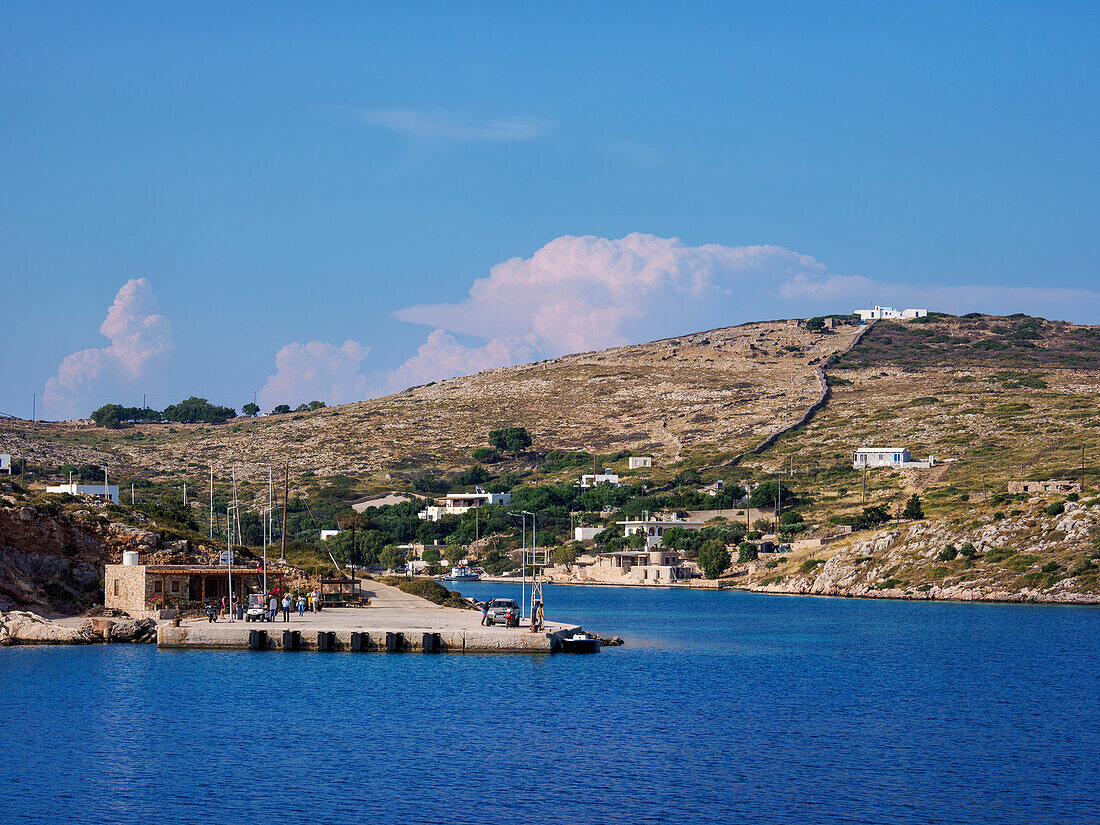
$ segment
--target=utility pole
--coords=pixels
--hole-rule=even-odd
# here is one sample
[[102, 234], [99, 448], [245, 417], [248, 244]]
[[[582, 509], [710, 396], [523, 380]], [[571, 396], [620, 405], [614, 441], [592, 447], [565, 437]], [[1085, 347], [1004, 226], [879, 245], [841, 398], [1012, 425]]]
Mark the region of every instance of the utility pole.
[[867, 491], [866, 487], [867, 477], [867, 465], [864, 461], [863, 470], [863, 475], [862, 482], [863, 486], [862, 499], [862, 506], [866, 508], [867, 496]]
[[183, 502], [185, 509], [187, 505], [187, 485], [185, 480], [183, 486]]
[[214, 495], [214, 479], [213, 466], [211, 462], [210, 468], [209, 489], [209, 539], [212, 540], [214, 525], [214, 505], [213, 501]]
[[778, 535], [779, 523], [781, 512], [781, 474], [777, 474], [777, 489], [775, 515], [775, 530]]
[[286, 520], [288, 507], [289, 467], [289, 461], [287, 458], [285, 467], [284, 490], [284, 499], [281, 530], [281, 539], [280, 562], [285, 562], [285, 544]]
[[1081, 488], [1083, 494], [1085, 490], [1085, 445], [1082, 440], [1081, 449]]

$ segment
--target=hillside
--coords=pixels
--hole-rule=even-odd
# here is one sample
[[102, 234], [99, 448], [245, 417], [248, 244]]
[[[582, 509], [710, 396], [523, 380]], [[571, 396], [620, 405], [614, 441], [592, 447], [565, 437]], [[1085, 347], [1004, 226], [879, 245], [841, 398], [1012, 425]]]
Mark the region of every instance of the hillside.
[[[875, 527], [890, 538], [863, 530], [821, 552], [796, 553], [769, 566], [736, 566], [729, 575], [742, 586], [773, 591], [910, 597], [1096, 600], [1096, 439], [1100, 417], [1100, 328], [1019, 316], [932, 316], [911, 321], [884, 321], [815, 332], [786, 321], [755, 323], [507, 368], [417, 387], [383, 398], [305, 413], [236, 419], [219, 426], [146, 424], [113, 431], [81, 424], [0, 423], [0, 449], [31, 461], [30, 484], [64, 477], [65, 465], [108, 465], [112, 479], [135, 483], [144, 498], [177, 500], [187, 480], [194, 523], [203, 526], [208, 467], [214, 465], [219, 510], [223, 516], [231, 468], [253, 509], [266, 502], [268, 467], [291, 463], [289, 536], [314, 541], [320, 528], [351, 518], [351, 501], [385, 489], [430, 494], [482, 484], [514, 493], [514, 507], [437, 523], [420, 522], [416, 501], [362, 514], [360, 529], [374, 559], [384, 545], [411, 541], [473, 543], [503, 570], [504, 551], [519, 544], [518, 523], [509, 510], [538, 510], [540, 542], [563, 544], [574, 522], [609, 526], [626, 511], [707, 509], [706, 485], [722, 479], [729, 490], [779, 477], [805, 523], [793, 538], [811, 537], [859, 519], [865, 507], [879, 506], [895, 517], [912, 494], [920, 495], [927, 521]], [[1062, 503], [1051, 496], [1025, 500], [1005, 496], [1009, 480], [1083, 477], [1085, 511], [1072, 541], [1041, 513]], [[937, 456], [934, 468], [853, 470], [851, 452], [863, 444], [906, 447], [914, 457]], [[472, 450], [486, 445], [489, 431], [503, 426], [525, 426], [534, 438], [531, 450], [473, 467]], [[592, 464], [612, 467], [628, 485], [612, 493], [581, 494], [571, 485]], [[627, 455], [654, 455], [653, 469], [627, 470]], [[947, 562], [938, 555], [965, 544], [980, 549]], [[244, 536], [262, 536], [258, 518], [250, 513]]]
[[688, 457], [710, 462], [734, 456], [796, 421], [824, 390], [819, 366], [849, 347], [859, 332], [849, 325], [827, 336], [781, 322], [764, 322], [494, 370], [414, 388], [387, 397], [313, 412], [235, 420], [224, 425], [139, 425], [121, 431], [69, 424], [39, 424], [10, 420], [0, 423], [0, 440], [11, 453], [39, 465], [82, 464], [110, 465], [115, 476], [191, 477], [200, 485], [211, 463], [220, 477], [232, 466], [244, 477], [266, 478], [268, 465], [291, 461], [295, 475], [307, 470], [318, 476], [351, 475], [368, 487], [384, 488], [427, 467], [439, 471], [471, 464], [470, 451], [486, 443], [488, 431], [501, 426], [526, 426], [534, 436], [537, 450], [582, 450], [601, 456], [625, 450], [652, 455], [666, 468]]

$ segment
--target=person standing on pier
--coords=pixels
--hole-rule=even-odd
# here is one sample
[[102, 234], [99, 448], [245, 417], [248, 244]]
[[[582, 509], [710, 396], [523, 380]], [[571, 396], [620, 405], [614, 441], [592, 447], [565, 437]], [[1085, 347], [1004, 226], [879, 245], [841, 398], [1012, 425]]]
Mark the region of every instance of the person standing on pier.
[[297, 611], [300, 618], [303, 618], [306, 607], [306, 599], [304, 595], [299, 594], [297, 601]]
[[289, 594], [285, 593], [282, 600], [283, 622], [289, 622], [289, 615], [291, 604]]
[[279, 603], [276, 596], [272, 595], [269, 604], [269, 622], [275, 622], [278, 614]]

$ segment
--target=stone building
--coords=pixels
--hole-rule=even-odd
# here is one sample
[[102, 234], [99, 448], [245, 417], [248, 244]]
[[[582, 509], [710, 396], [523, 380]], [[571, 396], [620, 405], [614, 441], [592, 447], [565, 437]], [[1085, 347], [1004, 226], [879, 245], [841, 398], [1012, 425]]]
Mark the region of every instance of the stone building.
[[[106, 564], [104, 579], [105, 593], [104, 606], [123, 611], [135, 618], [152, 617], [167, 617], [162, 612], [185, 606], [198, 606], [208, 601], [218, 601], [229, 593], [229, 570], [223, 566], [159, 565], [127, 564]], [[232, 573], [233, 589], [241, 603], [245, 604], [247, 594], [262, 590], [263, 571], [259, 569], [234, 567]]]

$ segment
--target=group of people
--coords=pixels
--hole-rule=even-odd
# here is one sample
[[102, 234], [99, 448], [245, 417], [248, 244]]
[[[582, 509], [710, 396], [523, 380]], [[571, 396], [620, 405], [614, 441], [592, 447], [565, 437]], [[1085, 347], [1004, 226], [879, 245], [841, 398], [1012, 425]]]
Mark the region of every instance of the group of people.
[[[284, 594], [281, 600], [273, 594], [267, 606], [267, 621], [275, 622], [281, 610], [283, 622], [290, 622], [290, 611], [295, 609], [302, 618], [307, 610], [314, 613], [321, 612], [323, 599], [321, 595], [317, 590], [293, 597], [288, 593]], [[239, 607], [239, 597], [235, 592], [231, 598], [227, 596], [222, 596], [220, 614], [229, 617], [231, 608], [234, 614], [238, 613]], [[207, 606], [206, 610], [208, 622], [216, 622], [219, 612], [215, 602], [210, 602]]]
[[321, 593], [315, 590], [307, 594], [300, 594], [294, 599], [289, 594], [284, 594], [280, 603], [276, 596], [272, 595], [269, 604], [269, 612], [268, 621], [275, 622], [281, 608], [283, 622], [290, 622], [290, 611], [295, 608], [299, 616], [303, 618], [307, 609], [311, 612], [316, 613], [321, 611], [322, 605]]

